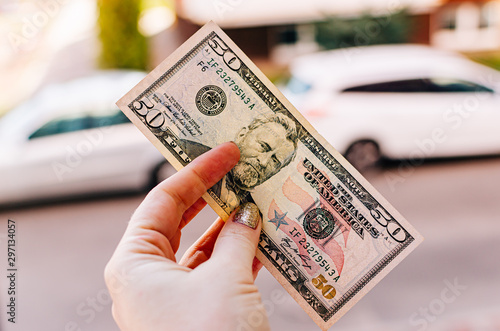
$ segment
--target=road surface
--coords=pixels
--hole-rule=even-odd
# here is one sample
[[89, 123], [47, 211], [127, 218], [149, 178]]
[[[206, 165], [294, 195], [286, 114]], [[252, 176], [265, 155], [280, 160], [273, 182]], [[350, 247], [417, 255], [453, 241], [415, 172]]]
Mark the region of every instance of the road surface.
[[[497, 259], [500, 249], [500, 157], [485, 159], [436, 162], [417, 167], [390, 167], [368, 174], [368, 179], [425, 237], [424, 243], [399, 265], [334, 326], [331, 330], [432, 330], [453, 331], [478, 330], [485, 331], [500, 330], [500, 264]], [[21, 209], [0, 211], [0, 259], [4, 275], [1, 284], [2, 330], [77, 330], [108, 331], [118, 330], [112, 319], [110, 301], [103, 279], [103, 269], [125, 229], [128, 219], [145, 195], [136, 195], [62, 203]], [[318, 330], [315, 325], [266, 270], [262, 270], [257, 280], [274, 330]], [[16, 227], [16, 268], [16, 324], [7, 321], [7, 219], [15, 220]], [[216, 216], [208, 207], [184, 231], [180, 250], [181, 254], [209, 225]]]

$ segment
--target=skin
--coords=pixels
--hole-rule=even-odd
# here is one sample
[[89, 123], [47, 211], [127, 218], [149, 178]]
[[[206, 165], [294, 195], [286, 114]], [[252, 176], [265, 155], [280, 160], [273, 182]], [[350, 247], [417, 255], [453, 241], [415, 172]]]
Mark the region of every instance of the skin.
[[294, 146], [292, 142], [286, 139], [286, 130], [280, 123], [270, 122], [262, 125], [252, 130], [245, 128], [241, 131], [235, 141], [239, 147], [241, 152], [241, 157], [239, 162], [232, 170], [233, 177], [236, 185], [242, 189], [248, 190], [261, 184], [276, 174], [293, 154], [294, 150]]
[[269, 330], [267, 316], [254, 280], [262, 265], [256, 262], [255, 257], [261, 226], [260, 221], [255, 229], [233, 221], [234, 212], [226, 223], [218, 219], [196, 243], [188, 250], [178, 264], [174, 256], [179, 246], [182, 228], [188, 224], [206, 204], [201, 198], [202, 194], [224, 176], [239, 161], [239, 151], [235, 143], [225, 143], [197, 158], [175, 175], [162, 182], [149, 193], [133, 215], [124, 235], [105, 270], [105, 280], [113, 300], [112, 313], [121, 330], [236, 330], [240, 329]]

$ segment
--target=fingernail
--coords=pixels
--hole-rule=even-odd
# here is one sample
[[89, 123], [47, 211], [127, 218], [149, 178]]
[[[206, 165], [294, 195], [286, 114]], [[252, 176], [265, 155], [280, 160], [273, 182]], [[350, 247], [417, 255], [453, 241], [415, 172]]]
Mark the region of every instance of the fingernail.
[[245, 225], [253, 229], [256, 229], [260, 216], [258, 207], [254, 203], [248, 202], [243, 204], [242, 204], [236, 213], [233, 221], [237, 223]]

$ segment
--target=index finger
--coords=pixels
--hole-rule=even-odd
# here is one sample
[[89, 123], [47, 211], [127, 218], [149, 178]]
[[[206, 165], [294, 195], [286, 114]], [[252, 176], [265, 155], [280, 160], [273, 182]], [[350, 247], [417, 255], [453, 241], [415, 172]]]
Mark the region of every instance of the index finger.
[[220, 145], [194, 159], [191, 163], [174, 175], [156, 186], [146, 197], [136, 211], [130, 222], [134, 225], [160, 232], [170, 240], [175, 236], [178, 230], [179, 224], [185, 211], [199, 199], [206, 191], [216, 183], [228, 172], [232, 169], [239, 159], [239, 150], [235, 143], [229, 142]]

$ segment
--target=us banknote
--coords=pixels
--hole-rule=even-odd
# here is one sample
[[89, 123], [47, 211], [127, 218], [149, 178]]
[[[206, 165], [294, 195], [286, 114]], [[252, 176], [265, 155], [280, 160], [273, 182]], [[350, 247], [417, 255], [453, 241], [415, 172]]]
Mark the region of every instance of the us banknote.
[[157, 148], [175, 168], [180, 169], [201, 154], [224, 142], [233, 141], [240, 147], [241, 159], [232, 171], [204, 195], [205, 200], [225, 220], [240, 203], [251, 201], [256, 203], [262, 214], [263, 224], [257, 256], [265, 266], [322, 329], [327, 329], [335, 322], [423, 240], [416, 230], [319, 134], [250, 60], [215, 23], [210, 22], [195, 34], [117, 103], [120, 108]]

